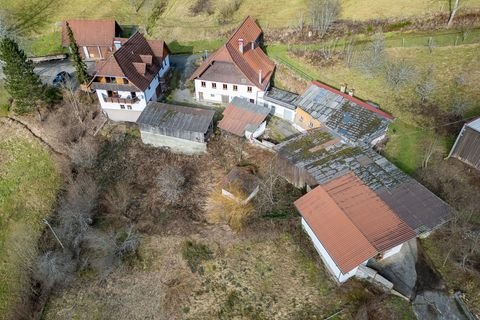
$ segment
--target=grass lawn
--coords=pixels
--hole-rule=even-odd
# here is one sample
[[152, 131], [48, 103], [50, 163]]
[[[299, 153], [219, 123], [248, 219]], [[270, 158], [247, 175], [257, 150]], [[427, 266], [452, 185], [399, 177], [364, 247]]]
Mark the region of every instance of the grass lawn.
[[3, 84], [4, 83], [0, 82], [0, 117], [5, 116], [8, 114], [8, 101], [9, 95], [3, 86]]
[[55, 198], [56, 192], [59, 186], [60, 179], [53, 162], [48, 153], [38, 145], [24, 138], [9, 138], [13, 133], [6, 128], [0, 129], [0, 254], [2, 258], [0, 262], [0, 318], [4, 318], [9, 309], [22, 290], [30, 290], [26, 286], [28, 280], [24, 277], [35, 254], [36, 243], [42, 228], [42, 218], [49, 214]]

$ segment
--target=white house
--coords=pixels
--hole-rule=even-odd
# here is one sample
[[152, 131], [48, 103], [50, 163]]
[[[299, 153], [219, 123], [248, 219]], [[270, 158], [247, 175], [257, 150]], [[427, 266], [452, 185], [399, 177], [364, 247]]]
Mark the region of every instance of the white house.
[[243, 22], [234, 32], [225, 45], [209, 56], [191, 76], [190, 80], [194, 81], [195, 89], [195, 96], [196, 100], [202, 102], [220, 103], [227, 104], [235, 97], [242, 97], [253, 103], [258, 103], [270, 86], [270, 80], [275, 69], [275, 65], [262, 50], [263, 33], [261, 29], [250, 15]]
[[367, 186], [354, 173], [348, 173], [313, 189], [294, 203], [302, 217], [301, 222], [304, 229], [310, 238], [328, 270], [338, 282], [342, 283], [359, 272], [359, 267], [365, 266], [370, 259], [383, 259], [398, 253], [405, 242], [416, 237], [416, 232], [402, 220]]
[[111, 120], [118, 121], [126, 121], [135, 122], [149, 101], [156, 101], [165, 89], [165, 76], [170, 67], [169, 51], [164, 41], [158, 40], [146, 40], [141, 33], [137, 32], [128, 39], [116, 38], [115, 43], [116, 51], [104, 61], [97, 63], [95, 76], [90, 84], [90, 88], [96, 91], [102, 109]]

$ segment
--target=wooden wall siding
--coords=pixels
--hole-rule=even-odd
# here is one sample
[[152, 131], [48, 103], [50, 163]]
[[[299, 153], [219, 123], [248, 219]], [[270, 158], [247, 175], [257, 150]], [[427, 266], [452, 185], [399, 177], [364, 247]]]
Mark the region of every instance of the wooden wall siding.
[[154, 127], [149, 125], [143, 124], [139, 124], [141, 132], [143, 131], [161, 135], [169, 136], [201, 143], [205, 143], [205, 134], [198, 132], [194, 132], [182, 130]]
[[314, 178], [310, 175], [306, 169], [298, 165], [293, 164], [291, 161], [285, 158], [278, 154], [277, 159], [277, 169], [279, 174], [285, 179], [296, 187], [299, 188], [303, 188], [307, 185], [312, 187], [318, 185]]
[[480, 133], [466, 126], [463, 135], [459, 140], [452, 155], [462, 161], [480, 170]]

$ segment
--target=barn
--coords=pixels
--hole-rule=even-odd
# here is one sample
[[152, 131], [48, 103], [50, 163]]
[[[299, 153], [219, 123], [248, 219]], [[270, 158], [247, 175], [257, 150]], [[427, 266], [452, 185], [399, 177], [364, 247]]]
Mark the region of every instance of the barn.
[[158, 147], [165, 147], [170, 149], [174, 152], [189, 154], [195, 154], [207, 152], [207, 142], [213, 130], [213, 119], [215, 112], [212, 110], [208, 110], [154, 102], [150, 102], [141, 114], [137, 121], [140, 129], [142, 141], [146, 144], [149, 144]]
[[479, 170], [480, 170], [480, 118], [479, 118], [465, 124], [457, 138], [457, 139], [450, 152], [449, 157], [453, 157], [458, 159], [463, 162]]

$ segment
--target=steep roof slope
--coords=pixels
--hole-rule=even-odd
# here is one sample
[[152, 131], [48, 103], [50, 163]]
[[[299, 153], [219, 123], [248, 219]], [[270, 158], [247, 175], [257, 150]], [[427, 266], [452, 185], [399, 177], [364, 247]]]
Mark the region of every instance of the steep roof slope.
[[121, 45], [121, 47], [111, 55], [103, 62], [97, 63], [97, 76], [104, 76], [126, 77], [132, 84], [142, 91], [146, 90], [154, 78], [158, 73], [162, 66], [164, 56], [168, 53], [168, 49], [163, 41], [147, 41], [141, 33], [137, 32]]
[[[271, 77], [275, 68], [275, 65], [262, 50], [257, 43], [263, 32], [252, 17], [248, 16], [243, 22], [235, 31], [226, 43], [214, 53], [194, 72], [190, 78], [192, 80], [201, 77], [206, 70], [217, 61], [232, 63], [247, 79], [257, 87], [263, 90], [267, 87], [270, 82]], [[243, 43], [243, 52], [240, 51], [240, 42]]]
[[68, 46], [69, 42], [66, 25], [67, 21], [72, 30], [78, 46], [112, 46], [114, 37], [118, 36], [120, 28], [114, 19], [104, 19], [102, 20], [68, 20], [62, 23], [62, 46]]
[[479, 118], [465, 124], [457, 138], [455, 143], [450, 152], [449, 156], [454, 157], [467, 164], [479, 170], [480, 170], [480, 118]]

